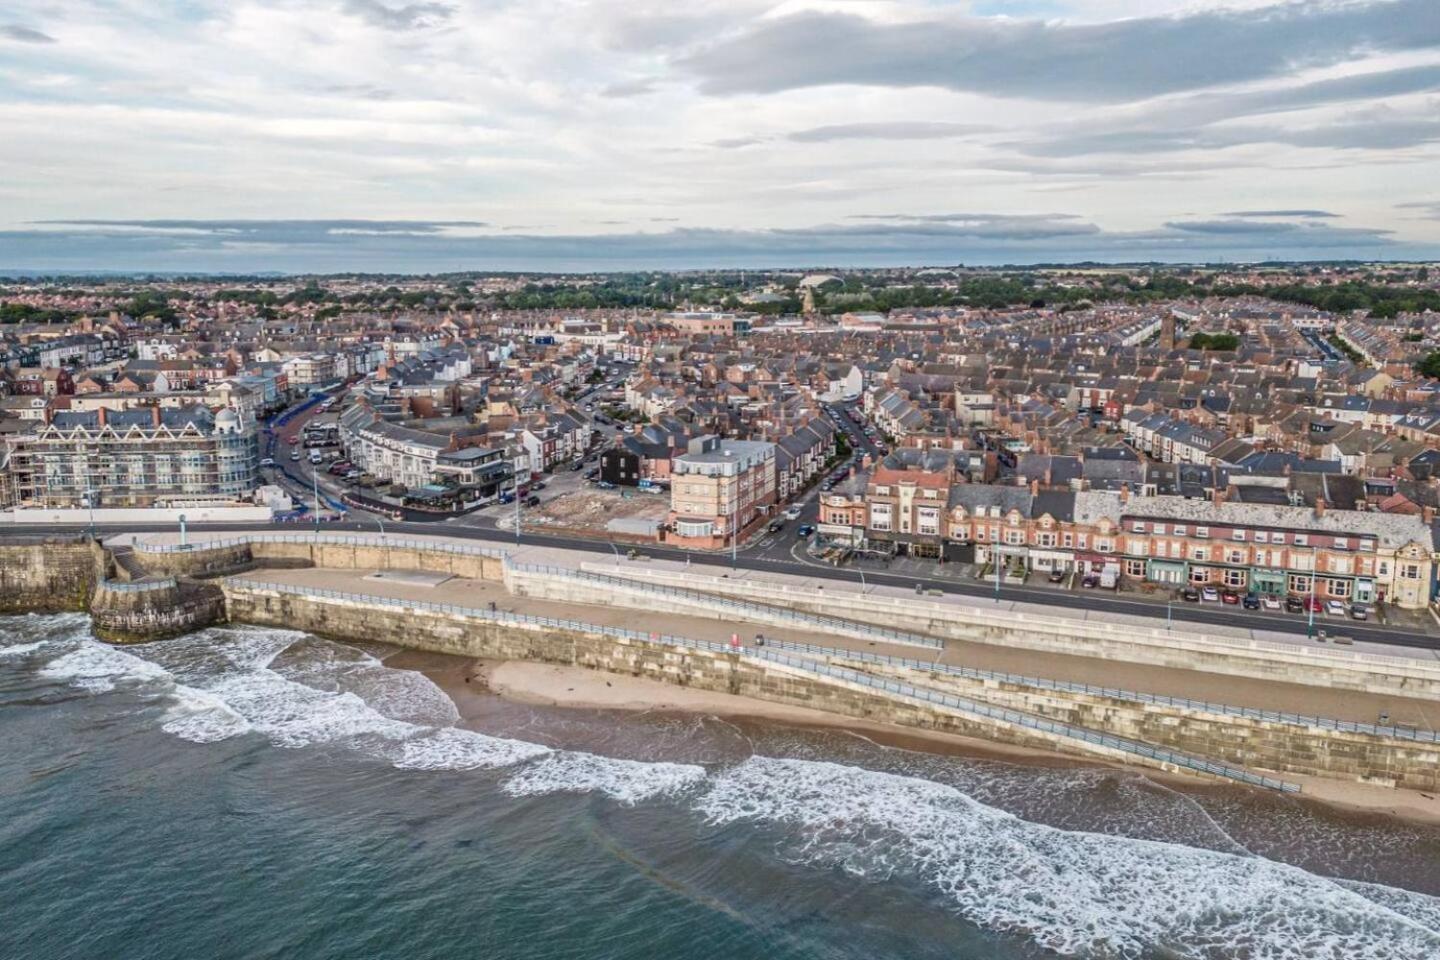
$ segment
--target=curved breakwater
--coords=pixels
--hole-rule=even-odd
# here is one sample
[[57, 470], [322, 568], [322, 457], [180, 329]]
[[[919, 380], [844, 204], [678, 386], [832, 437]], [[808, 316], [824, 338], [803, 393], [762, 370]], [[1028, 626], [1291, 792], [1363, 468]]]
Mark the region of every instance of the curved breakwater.
[[[316, 777], [383, 779], [396, 794], [436, 795], [527, 840], [523, 822], [550, 812], [667, 825], [669, 863], [699, 862], [685, 882], [744, 901], [749, 882], [719, 851], [739, 849], [743, 862], [876, 903], [904, 890], [906, 911], [932, 912], [947, 936], [973, 936], [998, 958], [1041, 956], [1168, 958], [1367, 958], [1403, 960], [1440, 957], [1440, 875], [1410, 871], [1406, 887], [1359, 852], [1382, 827], [1323, 824], [1282, 798], [1265, 798], [1270, 817], [1237, 812], [1237, 794], [1179, 795], [1132, 772], [1048, 771], [884, 750], [858, 740], [798, 741], [786, 733], [725, 730], [717, 724], [647, 727], [609, 753], [590, 748], [598, 734], [577, 732], [572, 719], [534, 718], [485, 730], [465, 729], [451, 700], [421, 673], [390, 668], [373, 651], [274, 628], [219, 628], [137, 648], [117, 649], [94, 640], [83, 616], [0, 619], [0, 722], [18, 722], [25, 710], [92, 711], [110, 724], [157, 732], [197, 770], [195, 787], [228, 774], [205, 764], [271, 750], [316, 761], [303, 768]], [[826, 936], [768, 938], [779, 956], [861, 956]], [[1440, 852], [1437, 832], [1397, 826], [1395, 845]], [[854, 924], [857, 950], [874, 920], [840, 911], [829, 924]], [[1291, 847], [1266, 832], [1274, 810], [1291, 819]], [[586, 955], [638, 956], [617, 946]], [[5, 751], [13, 756], [23, 745], [9, 738]]]

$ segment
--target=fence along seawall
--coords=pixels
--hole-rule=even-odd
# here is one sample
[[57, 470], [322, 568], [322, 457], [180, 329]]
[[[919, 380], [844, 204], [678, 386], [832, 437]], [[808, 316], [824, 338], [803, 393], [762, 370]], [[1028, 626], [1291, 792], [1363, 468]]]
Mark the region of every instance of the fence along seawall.
[[[559, 619], [448, 604], [408, 600], [237, 578], [223, 583], [233, 620], [297, 628], [346, 639], [394, 639], [399, 619], [403, 618], [406, 645], [443, 653], [570, 664], [823, 710], [856, 718], [998, 740], [1053, 751], [1139, 763], [1172, 771], [1181, 770], [1288, 792], [1299, 790], [1298, 785], [1202, 757], [937, 691], [836, 666], [789, 653]], [[498, 637], [492, 627], [510, 627], [530, 637]]]

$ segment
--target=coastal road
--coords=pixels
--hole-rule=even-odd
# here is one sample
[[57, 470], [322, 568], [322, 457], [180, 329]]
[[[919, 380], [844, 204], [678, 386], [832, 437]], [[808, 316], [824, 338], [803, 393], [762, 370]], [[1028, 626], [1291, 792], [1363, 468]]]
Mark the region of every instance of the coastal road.
[[[1155, 602], [1094, 593], [1075, 593], [1040, 587], [1002, 585], [997, 594], [993, 585], [961, 580], [867, 571], [863, 579], [868, 584], [939, 590], [980, 599], [1030, 603], [1060, 609], [1150, 617], [1159, 625], [1164, 623], [1164, 610]], [[1308, 629], [1303, 618], [1233, 607], [1175, 603], [1169, 609], [1176, 624], [1192, 623], [1305, 635]], [[778, 556], [784, 539], [794, 534], [788, 529], [771, 542], [761, 541], [766, 554], [758, 557], [743, 550], [733, 563], [737, 568], [810, 577], [856, 584], [862, 579], [856, 571], [809, 564], [792, 555]], [[1440, 637], [1373, 623], [1316, 617], [1315, 629], [1369, 643], [1440, 651]], [[384, 524], [386, 533], [442, 536], [507, 545], [517, 542], [513, 531], [439, 523], [396, 522]], [[608, 542], [524, 533], [518, 540], [524, 545], [550, 546], [610, 556], [616, 548]], [[648, 545], [640, 550], [645, 555], [722, 569], [732, 565], [731, 555], [694, 552]], [[254, 523], [220, 524], [190, 524], [192, 530], [227, 532], [303, 533], [316, 529], [310, 524], [258, 526]], [[99, 533], [175, 533], [176, 524], [97, 524]], [[321, 524], [321, 532], [378, 531], [377, 523], [346, 521]], [[87, 524], [47, 527], [46, 534], [85, 533]]]

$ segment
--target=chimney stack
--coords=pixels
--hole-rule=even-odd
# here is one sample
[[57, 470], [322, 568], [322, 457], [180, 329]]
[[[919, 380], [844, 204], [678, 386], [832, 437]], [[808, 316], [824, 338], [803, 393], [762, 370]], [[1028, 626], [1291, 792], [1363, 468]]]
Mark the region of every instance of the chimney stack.
[[1217, 506], [1224, 503], [1226, 499], [1226, 492], [1218, 486], [1212, 489], [1212, 502]]
[[1325, 500], [1322, 498], [1316, 498], [1314, 506], [1314, 516], [1317, 518], [1323, 517], [1325, 512], [1326, 506]]
[[1436, 508], [1427, 505], [1422, 507], [1422, 518], [1427, 527], [1434, 524], [1436, 513]]
[[1130, 489], [1128, 483], [1122, 483], [1120, 491], [1120, 501], [1122, 505], [1128, 504], [1130, 497]]
[[107, 416], [108, 412], [106, 407], [102, 406], [97, 408], [97, 425], [102, 427], [106, 425], [108, 421]]
[[1040, 485], [1038, 480], [1032, 479], [1030, 483], [1030, 493], [1032, 497], [1038, 495]]

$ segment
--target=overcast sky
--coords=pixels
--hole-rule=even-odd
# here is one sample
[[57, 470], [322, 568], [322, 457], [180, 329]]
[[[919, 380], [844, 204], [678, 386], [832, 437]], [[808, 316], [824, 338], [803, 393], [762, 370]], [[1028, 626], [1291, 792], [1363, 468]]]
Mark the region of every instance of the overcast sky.
[[290, 270], [619, 269], [633, 267], [999, 263], [1084, 259], [1440, 258], [1440, 0], [951, 0], [426, 0], [10, 0], [0, 7], [0, 269]]

